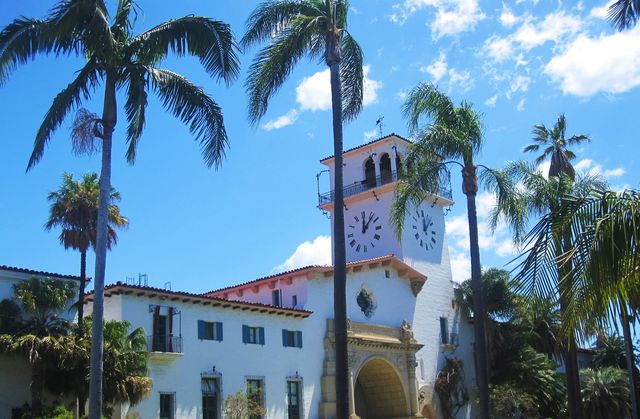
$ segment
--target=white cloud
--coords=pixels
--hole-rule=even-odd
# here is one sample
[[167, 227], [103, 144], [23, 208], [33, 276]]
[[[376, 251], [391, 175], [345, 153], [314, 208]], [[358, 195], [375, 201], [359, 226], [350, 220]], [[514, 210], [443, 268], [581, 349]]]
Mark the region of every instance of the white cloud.
[[545, 67], [544, 71], [556, 82], [560, 84], [563, 93], [584, 97], [590, 96], [599, 92], [612, 93], [622, 93], [640, 85], [640, 25], [628, 31], [607, 35], [602, 33], [599, 37], [592, 38], [587, 35], [580, 35], [561, 53], [553, 57]]
[[608, 13], [608, 11], [609, 7], [617, 0], [608, 0], [606, 3], [601, 6], [599, 6], [592, 8], [589, 14], [589, 16], [595, 18], [604, 20], [607, 19]]
[[527, 76], [518, 75], [512, 80], [510, 84], [509, 90], [506, 94], [507, 98], [511, 98], [511, 94], [519, 92], [526, 92], [532, 79]]
[[582, 21], [577, 17], [568, 15], [563, 11], [548, 14], [541, 22], [535, 22], [530, 18], [522, 25], [518, 29], [513, 36], [514, 41], [519, 43], [524, 49], [528, 50], [550, 41], [556, 44], [561, 43], [566, 37], [576, 33], [582, 28]]
[[478, 0], [406, 0], [401, 4], [395, 4], [391, 7], [393, 11], [388, 17], [391, 22], [403, 25], [409, 17], [421, 9], [428, 7], [434, 7], [436, 15], [431, 25], [432, 34], [435, 39], [474, 30], [477, 23], [486, 17], [479, 7]]
[[331, 236], [318, 236], [312, 241], [306, 241], [298, 246], [292, 255], [287, 258], [283, 263], [275, 267], [272, 271], [274, 273], [286, 271], [310, 265], [331, 265]]
[[464, 253], [460, 252], [456, 252], [450, 259], [451, 264], [452, 276], [453, 281], [461, 283], [471, 278], [471, 265], [469, 257]]
[[510, 28], [517, 23], [520, 19], [519, 17], [515, 16], [511, 10], [506, 6], [503, 3], [503, 8], [500, 17], [500, 21], [502, 25], [508, 28]]
[[299, 113], [295, 108], [285, 114], [273, 120], [269, 121], [262, 126], [262, 128], [268, 131], [275, 129], [279, 129], [292, 124], [296, 121]]
[[367, 77], [371, 69], [370, 65], [364, 65], [363, 68], [363, 74], [364, 78], [363, 83], [363, 106], [367, 106], [371, 104], [377, 103], [378, 99], [377, 92], [379, 89], [383, 87], [383, 83], [380, 81], [373, 80]]
[[448, 65], [446, 61], [446, 57], [444, 53], [441, 53], [438, 59], [428, 66], [422, 67], [420, 69], [421, 72], [428, 73], [432, 77], [434, 82], [436, 83], [447, 73]]
[[375, 137], [378, 133], [378, 129], [376, 128], [375, 128], [370, 131], [365, 131], [363, 134], [364, 139], [365, 141], [370, 140]]
[[510, 38], [504, 37], [492, 36], [486, 40], [484, 44], [485, 54], [496, 61], [499, 62], [503, 61], [508, 58], [512, 57], [513, 53], [513, 44]]
[[465, 71], [460, 72], [453, 68], [449, 70], [449, 88], [452, 89], [458, 85], [462, 91], [466, 91], [470, 89], [473, 85], [473, 81], [471, 78], [470, 72], [465, 70]]
[[522, 98], [518, 103], [516, 109], [521, 112], [525, 110], [525, 98]]
[[490, 107], [494, 107], [496, 104], [498, 97], [497, 93], [496, 95], [493, 96], [484, 101], [485, 105], [486, 105]]
[[612, 169], [604, 169], [602, 165], [595, 162], [591, 159], [583, 159], [574, 165], [575, 170], [578, 172], [583, 172], [592, 175], [599, 175], [605, 178], [605, 179], [609, 179], [622, 176], [627, 172], [624, 169], [619, 167]]
[[[331, 109], [331, 99], [330, 76], [329, 68], [304, 78], [300, 84], [296, 87], [296, 100], [300, 106], [300, 110], [304, 111], [307, 110], [314, 111]], [[363, 68], [364, 81], [363, 79], [363, 107], [376, 103], [378, 98], [377, 93], [379, 89], [383, 86], [382, 82], [370, 79], [368, 75], [371, 69], [370, 65], [365, 65]]]
[[401, 89], [396, 93], [396, 96], [399, 100], [403, 101], [407, 99], [408, 93], [406, 89]]

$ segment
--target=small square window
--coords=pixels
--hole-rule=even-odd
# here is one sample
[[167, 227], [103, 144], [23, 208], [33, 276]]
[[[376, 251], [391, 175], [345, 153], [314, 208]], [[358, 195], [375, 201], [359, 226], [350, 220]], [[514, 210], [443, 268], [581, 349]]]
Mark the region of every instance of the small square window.
[[390, 272], [389, 270], [385, 270], [385, 278], [390, 278], [391, 274], [390, 276]]
[[281, 290], [277, 289], [279, 290], [273, 290], [272, 293], [272, 305], [277, 307], [281, 307], [282, 305], [282, 299]]
[[282, 330], [283, 346], [286, 347], [293, 347], [302, 348], [302, 331], [296, 331], [284, 329]]
[[295, 308], [296, 308], [298, 304], [298, 300], [297, 295], [293, 295], [292, 298], [292, 307]]
[[213, 322], [198, 320], [198, 338], [202, 340], [211, 340], [222, 341], [223, 337], [222, 322]]
[[251, 326], [243, 325], [243, 343], [265, 345], [264, 331], [264, 327], [255, 327]]

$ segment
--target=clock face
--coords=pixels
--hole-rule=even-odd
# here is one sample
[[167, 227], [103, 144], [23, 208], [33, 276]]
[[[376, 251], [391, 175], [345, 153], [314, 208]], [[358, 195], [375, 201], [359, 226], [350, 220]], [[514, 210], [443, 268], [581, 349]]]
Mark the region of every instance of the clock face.
[[381, 237], [382, 226], [379, 218], [373, 211], [361, 211], [360, 214], [355, 215], [349, 222], [346, 229], [347, 239], [347, 244], [357, 252], [362, 253], [366, 253], [376, 247]]
[[435, 229], [433, 219], [429, 214], [425, 214], [423, 210], [416, 210], [415, 214], [411, 216], [413, 221], [412, 226], [412, 230], [415, 238], [420, 247], [428, 251], [432, 250], [435, 246], [437, 242], [437, 233]]

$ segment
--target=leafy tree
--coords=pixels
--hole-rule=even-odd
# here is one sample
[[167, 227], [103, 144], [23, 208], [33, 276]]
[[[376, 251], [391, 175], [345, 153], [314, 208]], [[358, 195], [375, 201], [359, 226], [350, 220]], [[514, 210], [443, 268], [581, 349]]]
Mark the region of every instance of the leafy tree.
[[576, 158], [575, 154], [566, 147], [579, 144], [586, 141], [590, 141], [589, 136], [582, 134], [574, 135], [569, 138], [565, 138], [566, 130], [566, 119], [564, 114], [560, 114], [553, 128], [548, 128], [543, 124], [538, 124], [534, 126], [533, 132], [534, 136], [533, 139], [534, 143], [529, 145], [524, 148], [523, 152], [538, 152], [540, 147], [544, 147], [542, 153], [534, 161], [538, 165], [550, 158], [551, 162], [548, 174], [549, 177], [558, 176], [563, 173], [570, 177], [573, 181], [575, 178], [575, 170], [570, 162]]
[[357, 116], [362, 107], [363, 85], [362, 50], [347, 29], [348, 0], [273, 0], [261, 3], [248, 18], [246, 31], [241, 42], [244, 48], [267, 42], [266, 47], [260, 50], [250, 66], [246, 84], [249, 101], [249, 120], [256, 124], [265, 114], [270, 100], [278, 91], [301, 58], [307, 56], [313, 59], [323, 58], [330, 71], [334, 146], [334, 190], [335, 195], [333, 219], [334, 243], [334, 316], [336, 327], [336, 401], [338, 417], [348, 417], [348, 372], [346, 318], [346, 257], [343, 200], [343, 120], [351, 120]]
[[[45, 225], [45, 230], [50, 230], [55, 227], [61, 227], [59, 238], [61, 244], [67, 249], [79, 250], [81, 255], [80, 268], [80, 283], [77, 306], [78, 318], [78, 330], [82, 335], [84, 316], [84, 296], [86, 281], [86, 255], [90, 246], [95, 249], [97, 227], [99, 190], [98, 177], [97, 173], [90, 173], [83, 175], [82, 181], [76, 181], [70, 173], [64, 173], [62, 186], [56, 191], [49, 193], [48, 200], [52, 202], [49, 213], [49, 217]], [[127, 226], [128, 220], [120, 214], [120, 209], [113, 203], [120, 200], [120, 194], [113, 188], [111, 188], [107, 240], [107, 250], [117, 243], [117, 234], [115, 228], [122, 228]]]
[[490, 394], [492, 409], [491, 419], [544, 419], [538, 411], [535, 399], [529, 394], [521, 390], [512, 384], [507, 382], [507, 384], [493, 385], [490, 386]]
[[8, 299], [4, 299], [0, 301], [0, 334], [13, 334], [17, 332], [21, 326], [21, 310], [19, 305], [14, 300]]
[[[135, 159], [137, 146], [142, 136], [149, 90], [158, 95], [164, 107], [187, 125], [200, 144], [207, 166], [217, 166], [221, 163], [228, 140], [221, 110], [217, 103], [202, 90], [183, 76], [159, 66], [171, 51], [178, 56], [190, 55], [198, 58], [208, 74], [229, 84], [237, 77], [239, 69], [236, 46], [229, 25], [209, 18], [189, 16], [164, 22], [139, 35], [133, 35], [134, 22], [130, 15], [135, 6], [133, 0], [118, 0], [115, 14], [111, 16], [104, 0], [65, 0], [57, 2], [45, 19], [17, 18], [0, 31], [0, 84], [4, 84], [14, 70], [39, 54], [76, 55], [86, 58], [84, 67], [77, 72], [74, 80], [56, 96], [36, 135], [33, 151], [28, 166], [29, 170], [42, 158], [46, 144], [71, 110], [77, 108], [101, 83], [104, 88], [104, 103], [101, 117], [86, 118], [88, 124], [93, 121], [91, 128], [83, 131], [91, 134], [91, 140], [99, 138], [102, 148], [102, 161], [96, 247], [94, 323], [91, 365], [90, 414], [91, 419], [100, 419], [102, 390], [103, 314], [103, 294], [106, 254], [108, 239], [108, 216], [110, 204], [112, 138], [117, 119], [117, 91], [122, 90], [125, 101], [125, 114], [127, 122], [127, 160], [132, 163]], [[83, 145], [84, 150], [93, 148]]]
[[[497, 204], [491, 216], [491, 225], [494, 230], [500, 219], [504, 218], [513, 231], [514, 242], [522, 245], [530, 218], [563, 211], [559, 201], [564, 194], [573, 193], [579, 196], [585, 196], [592, 188], [601, 188], [605, 186], [604, 180], [597, 176], [586, 175], [576, 177], [571, 161], [576, 155], [566, 146], [590, 140], [587, 136], [582, 134], [566, 138], [566, 119], [562, 113], [552, 129], [547, 128], [544, 124], [534, 125], [534, 143], [524, 148], [524, 152], [536, 152], [543, 146], [543, 153], [534, 160], [538, 165], [550, 156], [551, 160], [548, 177], [544, 176], [535, 165], [521, 161], [511, 162], [502, 170], [492, 172], [492, 176], [484, 176], [482, 180], [486, 187], [494, 191], [497, 197]], [[542, 276], [537, 264], [527, 258], [520, 266], [521, 270], [515, 278], [521, 283], [521, 290], [532, 297], [529, 301], [544, 300], [558, 301], [563, 323], [566, 309], [569, 301], [559, 278], [564, 278], [571, 283], [571, 270], [568, 265], [555, 263], [553, 270], [546, 271]], [[581, 418], [581, 411], [575, 330], [566, 329], [565, 345], [562, 346], [567, 370], [566, 376], [569, 405], [569, 417], [574, 418]], [[570, 238], [571, 232], [560, 228], [556, 225], [549, 228], [547, 246], [540, 242], [531, 242], [530, 252], [546, 252], [557, 257], [570, 249]]]
[[[415, 140], [406, 158], [407, 163], [397, 187], [391, 214], [391, 221], [398, 237], [401, 237], [405, 218], [409, 211], [439, 191], [440, 185], [448, 180], [449, 174], [446, 163], [454, 162], [462, 166], [463, 183], [462, 189], [467, 198], [467, 211], [469, 224], [470, 242], [471, 270], [474, 306], [473, 311], [476, 319], [485, 319], [485, 313], [481, 277], [476, 208], [476, 196], [478, 188], [477, 175], [477, 167], [474, 162], [475, 156], [480, 152], [483, 141], [480, 116], [466, 101], [456, 108], [449, 97], [430, 84], [421, 83], [411, 90], [403, 107], [403, 112], [408, 121], [409, 128]], [[489, 416], [488, 372], [484, 321], [474, 321], [477, 363], [476, 374], [480, 395], [479, 417], [485, 419]]]
[[265, 410], [254, 398], [250, 397], [244, 392], [241, 390], [233, 394], [231, 394], [226, 397], [224, 401], [223, 414], [224, 417], [230, 419], [245, 419], [258, 416], [261, 416], [265, 414]]
[[49, 278], [41, 279], [33, 277], [27, 280], [13, 284], [14, 296], [21, 304], [25, 319], [24, 323], [17, 333], [10, 335], [0, 335], [0, 352], [25, 356], [31, 365], [31, 388], [32, 408], [37, 414], [41, 409], [45, 382], [44, 377], [46, 369], [51, 366], [56, 355], [62, 348], [56, 336], [65, 336], [70, 327], [70, 323], [58, 317], [60, 313], [69, 306], [70, 300], [75, 293], [75, 286], [72, 282]]
[[[627, 369], [626, 349], [624, 339], [618, 335], [612, 334], [604, 333], [599, 335], [593, 350], [594, 351], [592, 361], [594, 368], [599, 368], [610, 367], [623, 369]], [[637, 362], [634, 362], [634, 368], [637, 372]]]
[[616, 419], [622, 419], [627, 418], [630, 412], [629, 391], [628, 383], [623, 370], [611, 367], [606, 367], [599, 369], [586, 369], [581, 372], [582, 378], [582, 385], [581, 392], [586, 419], [599, 419], [603, 418]]

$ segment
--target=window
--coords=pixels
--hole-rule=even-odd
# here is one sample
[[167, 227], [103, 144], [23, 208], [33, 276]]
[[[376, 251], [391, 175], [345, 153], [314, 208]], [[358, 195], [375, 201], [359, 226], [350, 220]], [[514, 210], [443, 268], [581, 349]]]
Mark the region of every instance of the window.
[[223, 330], [221, 322], [213, 322], [198, 320], [198, 339], [205, 340], [210, 340], [223, 341]]
[[287, 380], [287, 397], [288, 415], [288, 419], [298, 419], [302, 417], [301, 388], [301, 382], [298, 380]]
[[175, 415], [174, 416], [175, 408], [175, 393], [160, 393], [160, 412], [159, 419], [174, 419]]
[[390, 278], [390, 272], [389, 270], [385, 270], [385, 278]]
[[264, 327], [255, 327], [243, 325], [243, 343], [265, 345]]
[[444, 317], [440, 317], [440, 330], [441, 344], [447, 344], [449, 343], [448, 334], [448, 319]]
[[282, 330], [283, 347], [293, 347], [302, 348], [302, 331], [294, 331], [283, 329]]
[[[260, 378], [254, 378], [250, 379], [247, 379], [246, 383], [247, 389], [246, 391], [248, 399], [252, 401], [255, 406], [260, 410], [264, 410], [264, 380]], [[261, 419], [264, 417], [259, 414], [250, 416], [250, 419]], [[253, 411], [257, 409], [249, 409]]]
[[292, 298], [292, 307], [295, 308], [296, 308], [298, 304], [298, 300], [297, 295], [293, 295]]
[[216, 419], [220, 418], [220, 382], [218, 377], [202, 377], [201, 383], [202, 393], [202, 419]]
[[279, 290], [273, 290], [272, 293], [272, 305], [277, 307], [281, 307], [282, 305], [281, 290], [277, 289]]

